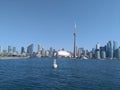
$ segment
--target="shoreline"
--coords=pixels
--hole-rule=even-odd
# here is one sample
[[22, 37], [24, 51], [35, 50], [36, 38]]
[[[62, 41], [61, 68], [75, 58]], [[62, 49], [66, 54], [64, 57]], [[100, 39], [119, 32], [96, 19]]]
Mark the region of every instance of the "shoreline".
[[0, 57], [0, 60], [11, 60], [14, 59], [12, 60], [17, 59], [26, 59], [30, 57]]
[[[29, 56], [28, 57], [0, 57], [0, 60], [12, 60], [12, 59], [14, 60], [14, 59], [29, 59], [29, 58], [33, 58], [33, 57], [29, 57]], [[106, 59], [90, 59], [88, 58], [88, 59], [81, 59], [81, 58], [76, 58], [76, 60], [120, 60], [120, 59], [110, 59], [109, 58], [108, 59], [106, 58]], [[49, 57], [40, 57], [40, 58], [49, 58]], [[66, 58], [66, 59], [75, 59], [75, 58]], [[38, 57], [34, 57], [34, 58], [38, 58]], [[61, 59], [65, 59], [65, 58], [61, 58]], [[57, 58], [58, 59], [58, 58]], [[59, 58], [60, 59], [60, 58]]]

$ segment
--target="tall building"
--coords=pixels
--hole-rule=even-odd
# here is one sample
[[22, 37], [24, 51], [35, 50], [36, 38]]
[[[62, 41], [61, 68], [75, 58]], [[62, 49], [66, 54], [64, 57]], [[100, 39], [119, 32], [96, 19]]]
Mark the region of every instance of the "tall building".
[[100, 51], [100, 44], [98, 43], [96, 44], [95, 55], [96, 59], [100, 59], [101, 54]]
[[0, 53], [2, 53], [2, 47], [0, 45]]
[[42, 48], [39, 43], [38, 46], [38, 50], [37, 50], [39, 54], [41, 52]]
[[100, 50], [96, 51], [96, 59], [100, 59], [100, 51], [98, 51]]
[[16, 51], [16, 47], [13, 47], [13, 53], [17, 52]]
[[27, 49], [27, 53], [28, 55], [32, 55], [33, 53], [33, 44], [32, 44], [28, 46]]
[[116, 55], [119, 60], [120, 58], [120, 46], [117, 50], [117, 51]]
[[24, 54], [25, 52], [25, 48], [23, 47], [21, 47], [21, 54]]
[[49, 50], [46, 50], [45, 52], [45, 56], [48, 57], [49, 57]]
[[77, 55], [79, 59], [81, 56], [81, 49], [79, 47], [78, 52], [78, 54]]
[[87, 56], [88, 51], [87, 50], [83, 50], [83, 56]]
[[117, 41], [113, 41], [113, 50], [116, 50], [118, 47], [118, 42]]
[[50, 57], [53, 57], [53, 49], [54, 48], [50, 47], [49, 54]]
[[100, 57], [103, 59], [107, 58], [106, 57], [106, 46], [101, 46], [100, 49]]
[[111, 59], [113, 58], [113, 48], [112, 41], [109, 41], [107, 44], [106, 50], [107, 54], [107, 57]]
[[101, 58], [104, 59], [106, 58], [106, 53], [107, 52], [103, 51], [101, 53]]
[[89, 52], [88, 55], [91, 60], [93, 57], [93, 53], [91, 52]]
[[12, 46], [8, 46], [8, 53], [12, 53]]
[[118, 45], [117, 41], [113, 41], [113, 57], [116, 58], [117, 58], [117, 53]]
[[41, 56], [45, 56], [45, 49], [43, 48], [42, 47]]
[[113, 59], [113, 44], [111, 40], [110, 43], [110, 58]]
[[93, 58], [95, 58], [96, 50], [95, 48], [92, 48], [92, 52], [91, 50]]
[[100, 44], [98, 42], [96, 45], [96, 49], [99, 50], [100, 48]]
[[73, 33], [74, 37], [74, 46], [73, 57], [76, 58], [76, 25], [75, 23], [74, 30], [74, 35]]

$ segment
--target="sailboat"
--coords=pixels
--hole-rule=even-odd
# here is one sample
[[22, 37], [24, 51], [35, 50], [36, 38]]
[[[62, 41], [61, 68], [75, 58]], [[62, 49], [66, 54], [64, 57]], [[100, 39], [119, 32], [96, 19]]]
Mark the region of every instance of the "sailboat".
[[57, 66], [56, 59], [54, 59], [53, 66], [51, 66], [55, 69], [56, 69], [58, 65]]

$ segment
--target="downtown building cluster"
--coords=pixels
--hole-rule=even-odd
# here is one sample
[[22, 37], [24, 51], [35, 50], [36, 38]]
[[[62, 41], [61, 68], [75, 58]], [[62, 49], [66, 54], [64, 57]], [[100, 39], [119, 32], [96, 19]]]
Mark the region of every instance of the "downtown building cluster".
[[[101, 47], [99, 43], [97, 43], [95, 48], [94, 48], [90, 51], [83, 48], [75, 48], [77, 49], [72, 51], [74, 52], [66, 51], [64, 49], [58, 50], [56, 50], [51, 47], [50, 46], [49, 50], [44, 49], [41, 45], [39, 45], [37, 46], [37, 50], [35, 53], [34, 48], [34, 44], [31, 44], [26, 47], [28, 48], [22, 47], [21, 46], [21, 50], [18, 52], [16, 48], [17, 47], [8, 46], [8, 49], [6, 50], [2, 50], [1, 45], [0, 48], [0, 56], [3, 57], [17, 57], [15, 56], [24, 57], [28, 57], [26, 56], [33, 57], [40, 57], [38, 58], [45, 57], [58, 57], [59, 52], [66, 52], [70, 54], [69, 57], [70, 58], [74, 58], [75, 53], [74, 55], [75, 52], [76, 54], [76, 58], [81, 59], [82, 57], [82, 59], [86, 58], [91, 59], [120, 59], [120, 47], [118, 47], [118, 43], [115, 41], [108, 41], [106, 45], [102, 46]], [[64, 57], [64, 56], [65, 55], [61, 56]]]
[[105, 46], [101, 46], [98, 44], [96, 44], [96, 47], [95, 52], [93, 49], [94, 53], [94, 55], [93, 53], [94, 57], [94, 58], [99, 59], [120, 59], [120, 47], [118, 47], [118, 42], [116, 41], [108, 41], [106, 45]]
[[76, 40], [76, 23], [74, 26], [74, 34], [73, 32], [74, 38], [74, 45], [72, 57], [75, 58], [79, 58], [88, 59], [86, 58], [93, 59], [120, 59], [120, 47], [118, 47], [118, 45], [117, 41], [108, 41], [108, 43], [104, 46], [100, 46], [98, 42], [96, 45], [96, 48], [93, 48], [92, 51], [89, 52], [88, 50], [84, 50], [84, 48], [79, 48], [77, 51]]
[[34, 50], [34, 44], [31, 44], [26, 47], [28, 48], [22, 47], [21, 47], [20, 51], [17, 51], [16, 47], [10, 46], [8, 46], [7, 50], [2, 50], [2, 48], [0, 45], [0, 56], [3, 57], [17, 57], [15, 56], [24, 57], [28, 56], [31, 57], [54, 57], [54, 53], [58, 52], [57, 51], [51, 47], [49, 50], [46, 50], [39, 45], [38, 45], [36, 53]]
[[118, 47], [118, 42], [116, 41], [108, 41], [106, 45], [102, 46], [101, 47], [99, 43], [97, 43], [95, 49], [94, 47], [91, 51], [85, 50], [83, 49], [85, 48], [79, 48], [76, 53], [77, 53], [77, 58], [80, 58], [85, 57], [91, 59], [120, 59], [120, 47]]

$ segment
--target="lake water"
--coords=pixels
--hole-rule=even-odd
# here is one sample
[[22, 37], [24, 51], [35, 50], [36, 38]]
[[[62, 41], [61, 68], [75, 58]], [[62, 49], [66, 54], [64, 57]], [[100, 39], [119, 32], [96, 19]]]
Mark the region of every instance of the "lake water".
[[58, 68], [56, 69], [52, 69], [52, 67], [53, 59], [42, 59], [32, 58], [34, 59], [18, 60], [0, 60], [0, 90], [120, 90], [120, 61], [118, 60], [79, 60], [61, 59], [57, 59]]

